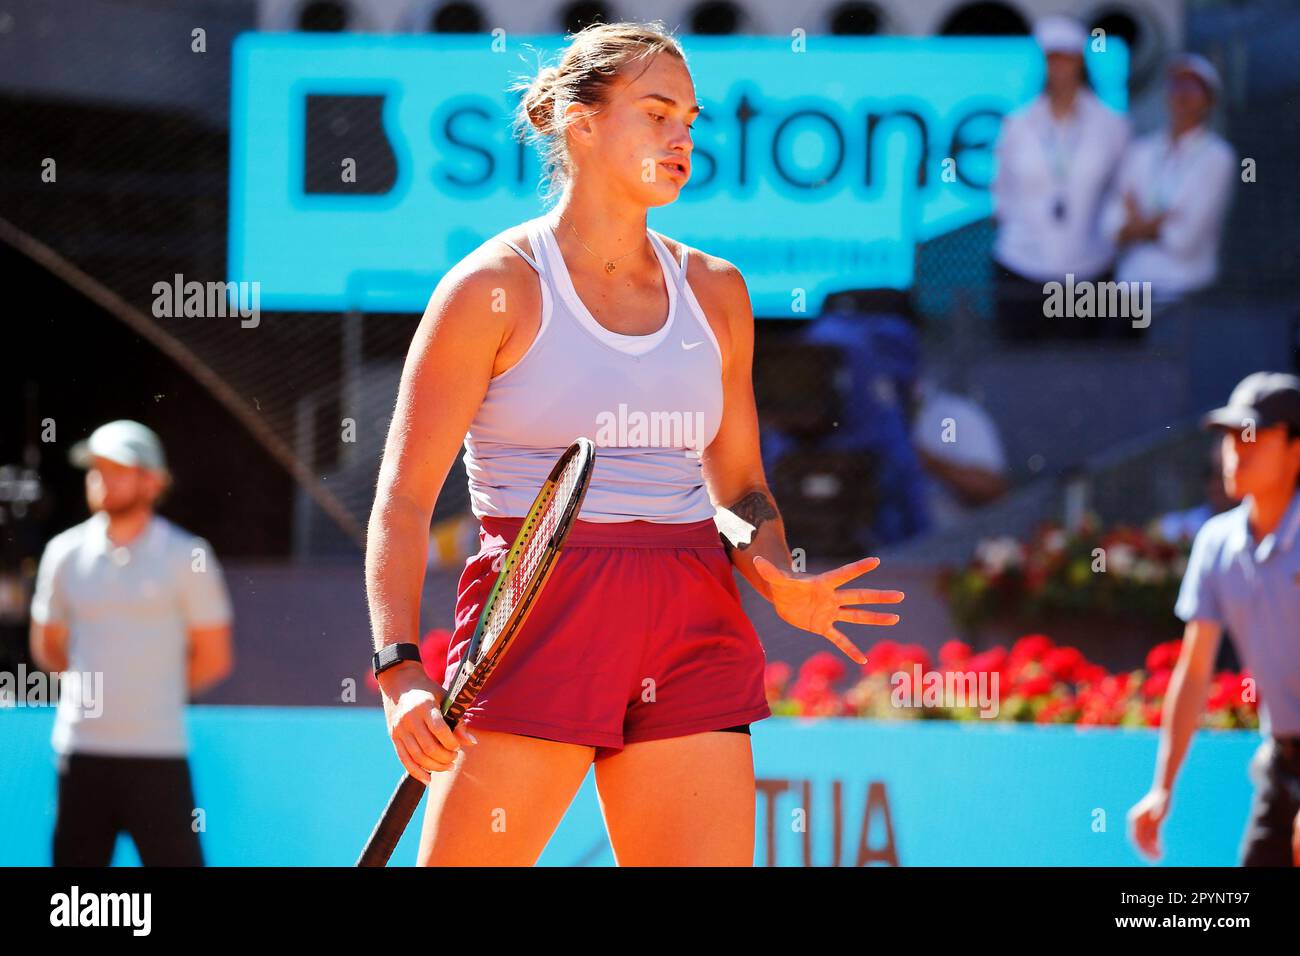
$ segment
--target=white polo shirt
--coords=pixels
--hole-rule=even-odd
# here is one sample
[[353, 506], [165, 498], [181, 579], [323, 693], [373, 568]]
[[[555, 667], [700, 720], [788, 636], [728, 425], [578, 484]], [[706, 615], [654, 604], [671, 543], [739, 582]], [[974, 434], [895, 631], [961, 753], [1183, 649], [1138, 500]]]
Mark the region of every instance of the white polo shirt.
[[133, 756], [184, 756], [190, 748], [183, 715], [188, 696], [189, 629], [227, 625], [231, 619], [230, 601], [221, 569], [209, 543], [155, 514], [140, 535], [126, 546], [115, 546], [107, 536], [108, 516], [101, 512], [51, 539], [39, 564], [31, 617], [38, 624], [63, 624], [69, 628], [67, 673], [83, 675], [81, 692], [65, 678], [52, 737], [54, 751]]
[[1029, 278], [1043, 281], [1058, 280], [1070, 272], [1080, 279], [1092, 279], [1108, 270], [1114, 258], [1114, 243], [1101, 231], [1101, 217], [1109, 190], [1129, 140], [1129, 122], [1086, 89], [1078, 91], [1072, 113], [1060, 121], [1053, 116], [1045, 93], [1004, 119], [996, 149], [997, 169], [992, 190], [998, 229], [993, 258], [1006, 267]]
[[1203, 125], [1172, 141], [1167, 130], [1151, 134], [1136, 141], [1122, 164], [1113, 197], [1106, 212], [1105, 227], [1109, 236], [1116, 236], [1126, 218], [1122, 197], [1132, 192], [1144, 217], [1164, 212], [1168, 216], [1156, 240], [1137, 242], [1122, 249], [1116, 268], [1116, 281], [1151, 281], [1154, 296], [1167, 301], [1209, 285], [1216, 278], [1221, 234], [1237, 173], [1237, 158], [1230, 144]]

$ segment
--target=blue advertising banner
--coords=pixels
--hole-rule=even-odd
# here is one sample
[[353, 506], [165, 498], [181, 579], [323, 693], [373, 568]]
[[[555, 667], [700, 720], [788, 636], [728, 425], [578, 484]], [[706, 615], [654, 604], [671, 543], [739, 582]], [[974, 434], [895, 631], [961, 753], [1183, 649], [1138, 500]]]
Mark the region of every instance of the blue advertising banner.
[[[843, 288], [909, 288], [916, 244], [989, 215], [994, 145], [1002, 116], [1033, 98], [1043, 84], [1043, 56], [1031, 40], [1018, 38], [857, 38], [813, 36], [800, 45], [780, 37], [689, 37], [684, 42], [703, 113], [696, 122], [693, 176], [677, 202], [650, 212], [651, 227], [737, 264], [747, 279], [756, 314], [769, 317], [813, 315], [827, 293]], [[496, 232], [544, 212], [537, 187], [541, 168], [532, 148], [512, 139], [513, 84], [562, 47], [560, 36], [493, 39], [489, 37], [244, 34], [233, 48], [228, 280], [260, 283], [262, 307], [275, 310], [422, 311], [436, 282], [451, 265]], [[1104, 52], [1088, 53], [1090, 80], [1103, 102], [1126, 109], [1127, 50], [1111, 37]]]
[[[752, 726], [757, 785], [755, 862], [760, 865], [1115, 866], [1145, 865], [1127, 838], [1126, 814], [1150, 783], [1157, 746], [1156, 731], [948, 721], [876, 722], [867, 720], [770, 718]], [[401, 773], [377, 707], [315, 709], [199, 706], [188, 709], [196, 799], [202, 812], [204, 853], [211, 865], [351, 866]], [[1252, 794], [1246, 768], [1261, 739], [1257, 731], [1200, 731], [1195, 736], [1178, 780], [1172, 812], [1163, 829], [1164, 866], [1234, 866]], [[49, 865], [55, 803], [55, 763], [48, 741], [54, 714], [49, 707], [0, 710], [5, 769], [0, 778], [0, 866]], [[613, 865], [590, 772], [539, 862], [545, 865]], [[422, 815], [412, 822], [392, 861], [409, 866], [415, 858]], [[138, 863], [133, 846], [121, 838], [115, 862]]]

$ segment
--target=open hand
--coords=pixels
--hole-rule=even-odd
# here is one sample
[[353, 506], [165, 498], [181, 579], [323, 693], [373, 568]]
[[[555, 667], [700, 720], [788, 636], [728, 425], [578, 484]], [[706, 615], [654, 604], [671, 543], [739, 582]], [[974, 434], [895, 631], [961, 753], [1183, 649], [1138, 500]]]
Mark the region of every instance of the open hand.
[[814, 575], [783, 570], [760, 555], [753, 558], [754, 567], [771, 588], [773, 606], [782, 619], [794, 626], [824, 636], [859, 665], [866, 663], [867, 658], [836, 626], [837, 622], [887, 626], [897, 623], [900, 615], [857, 609], [850, 605], [898, 603], [904, 601], [904, 592], [893, 590], [853, 589], [837, 590], [839, 586], [875, 569], [880, 563], [878, 558], [868, 557], [833, 570]]

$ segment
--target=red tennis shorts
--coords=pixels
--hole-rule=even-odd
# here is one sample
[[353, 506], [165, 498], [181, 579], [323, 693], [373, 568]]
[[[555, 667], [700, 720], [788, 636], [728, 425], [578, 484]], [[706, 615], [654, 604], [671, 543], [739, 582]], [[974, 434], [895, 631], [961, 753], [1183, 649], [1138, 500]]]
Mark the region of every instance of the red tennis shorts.
[[[743, 611], [730, 563], [712, 518], [684, 525], [641, 521], [602, 523], [577, 521], [545, 586], [519, 634], [467, 713], [469, 726], [597, 747], [596, 759], [617, 753], [625, 744], [724, 729], [770, 716], [764, 688], [765, 654], [753, 626]], [[444, 685], [450, 681], [522, 519], [485, 516], [481, 519], [479, 552], [468, 560], [459, 582], [454, 632], [449, 645]]]

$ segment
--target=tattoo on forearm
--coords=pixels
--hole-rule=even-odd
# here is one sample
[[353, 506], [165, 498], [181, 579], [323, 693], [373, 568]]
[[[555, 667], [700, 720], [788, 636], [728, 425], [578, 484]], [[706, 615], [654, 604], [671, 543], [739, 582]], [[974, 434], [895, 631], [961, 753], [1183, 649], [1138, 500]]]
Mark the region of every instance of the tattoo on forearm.
[[749, 542], [739, 544], [739, 550], [746, 550], [757, 536], [758, 530], [764, 522], [778, 518], [778, 513], [774, 505], [765, 493], [758, 491], [753, 491], [727, 509], [754, 527], [755, 531]]

